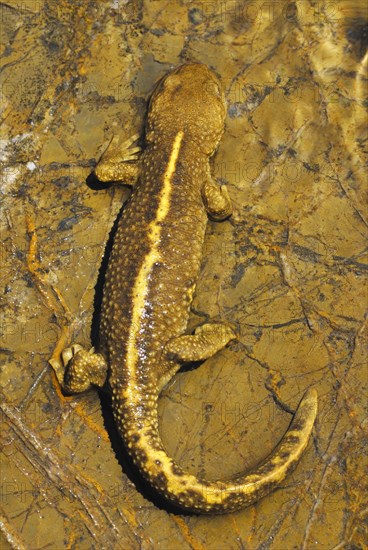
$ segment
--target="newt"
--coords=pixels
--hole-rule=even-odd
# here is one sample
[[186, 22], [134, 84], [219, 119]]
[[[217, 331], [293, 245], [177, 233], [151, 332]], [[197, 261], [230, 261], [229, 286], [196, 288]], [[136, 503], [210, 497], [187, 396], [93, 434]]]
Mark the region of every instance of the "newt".
[[99, 347], [97, 352], [74, 345], [63, 352], [61, 365], [63, 372], [62, 387], [69, 394], [88, 390], [92, 385], [103, 386], [107, 383], [111, 390], [113, 414], [125, 446], [144, 478], [167, 500], [183, 509], [198, 513], [214, 514], [231, 512], [252, 504], [282, 484], [286, 476], [293, 470], [307, 445], [317, 412], [317, 395], [315, 389], [306, 390], [288, 430], [277, 447], [263, 462], [250, 472], [238, 474], [227, 481], [212, 481], [199, 478], [187, 472], [167, 454], [161, 440], [158, 425], [158, 400], [160, 393], [185, 362], [203, 361], [222, 349], [237, 336], [227, 323], [204, 323], [191, 334], [187, 332], [188, 317], [200, 266], [207, 219], [224, 220], [232, 214], [232, 205], [226, 187], [217, 183], [211, 176], [210, 158], [215, 152], [225, 128], [226, 104], [219, 78], [207, 66], [199, 63], [187, 63], [176, 68], [160, 81], [149, 102], [145, 133], [145, 148], [142, 153], [139, 147], [132, 147], [135, 137], [113, 153], [108, 150], [94, 170], [100, 181], [114, 181], [132, 185], [133, 189], [118, 224], [106, 273], [102, 302]]

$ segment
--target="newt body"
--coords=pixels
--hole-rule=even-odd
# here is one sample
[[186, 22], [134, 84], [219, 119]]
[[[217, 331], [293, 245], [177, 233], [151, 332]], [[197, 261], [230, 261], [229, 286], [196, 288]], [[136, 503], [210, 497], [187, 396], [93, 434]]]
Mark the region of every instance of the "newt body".
[[215, 151], [223, 133], [226, 107], [219, 80], [206, 66], [196, 63], [181, 66], [162, 80], [152, 96], [148, 112], [146, 131], [146, 147], [140, 159], [136, 162], [137, 148], [121, 160], [122, 153], [106, 156], [97, 167], [96, 173], [100, 180], [119, 180], [134, 184], [133, 192], [118, 225], [106, 275], [100, 329], [100, 347], [97, 354], [75, 347], [64, 354], [64, 361], [67, 365], [63, 385], [65, 390], [72, 393], [85, 390], [92, 384], [103, 385], [107, 379], [111, 388], [114, 415], [121, 437], [144, 477], [168, 500], [185, 509], [201, 513], [227, 513], [251, 504], [279, 485], [296, 464], [307, 444], [316, 414], [316, 392], [309, 390], [302, 400], [289, 430], [274, 453], [251, 473], [239, 475], [226, 482], [208, 481], [185, 472], [164, 450], [159, 433], [157, 405], [160, 391], [186, 361], [204, 360], [223, 348], [235, 337], [233, 330], [225, 324], [206, 324], [198, 328], [193, 335], [186, 334], [188, 317], [199, 269], [208, 215], [218, 221], [231, 215], [231, 203], [225, 188], [217, 185], [211, 177], [209, 159]]

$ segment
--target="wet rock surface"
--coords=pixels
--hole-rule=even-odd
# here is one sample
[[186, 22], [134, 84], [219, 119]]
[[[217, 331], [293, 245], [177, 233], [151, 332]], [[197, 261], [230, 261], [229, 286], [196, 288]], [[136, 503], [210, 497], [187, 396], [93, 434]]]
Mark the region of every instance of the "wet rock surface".
[[[364, 548], [363, 525], [367, 386], [365, 337], [366, 207], [364, 166], [366, 137], [366, 12], [359, 2], [220, 2], [29, 1], [0, 3], [3, 24], [1, 89], [3, 98], [1, 147], [2, 239], [1, 275], [2, 289], [1, 345], [3, 542], [1, 548], [271, 548]], [[156, 81], [172, 67], [192, 59], [206, 63], [220, 74], [229, 104], [226, 131], [213, 163], [214, 175], [226, 181], [234, 206], [234, 216], [222, 223], [209, 222], [200, 277], [192, 309], [190, 328], [209, 319], [229, 321], [237, 327], [239, 339], [200, 367], [179, 373], [160, 398], [161, 432], [166, 447], [183, 467], [208, 479], [224, 479], [261, 461], [280, 440], [305, 389], [314, 386], [319, 393], [319, 416], [310, 445], [297, 468], [281, 488], [252, 507], [228, 516], [202, 517], [180, 514], [159, 502], [137, 476], [117, 438], [106, 398], [96, 392], [70, 397], [63, 396], [47, 360], [73, 341], [89, 346], [95, 306], [95, 288], [111, 228], [130, 191], [122, 187], [98, 186], [89, 175], [114, 135], [122, 140], [143, 129], [146, 102]]]

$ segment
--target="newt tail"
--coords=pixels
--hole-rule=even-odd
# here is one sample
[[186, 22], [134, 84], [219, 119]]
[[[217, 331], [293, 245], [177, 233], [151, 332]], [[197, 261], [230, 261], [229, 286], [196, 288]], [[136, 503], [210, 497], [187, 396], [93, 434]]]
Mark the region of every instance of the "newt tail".
[[[280, 486], [287, 475], [293, 471], [307, 445], [317, 411], [317, 395], [315, 389], [306, 392], [301, 401], [289, 428], [280, 443], [264, 462], [250, 472], [239, 474], [226, 481], [211, 481], [199, 478], [184, 471], [166, 452], [162, 444], [158, 429], [157, 405], [151, 406], [152, 396], [141, 404], [141, 409], [144, 413], [144, 420], [132, 419], [119, 426], [123, 438], [135, 462], [146, 479], [158, 492], [171, 502], [181, 508], [204, 514], [222, 514], [239, 510], [254, 503]], [[123, 411], [133, 408], [131, 403], [125, 402]]]

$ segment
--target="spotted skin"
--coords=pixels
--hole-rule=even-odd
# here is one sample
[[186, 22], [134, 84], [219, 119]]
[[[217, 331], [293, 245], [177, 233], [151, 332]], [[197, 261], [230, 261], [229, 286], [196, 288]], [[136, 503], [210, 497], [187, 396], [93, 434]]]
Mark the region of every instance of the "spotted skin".
[[91, 384], [102, 385], [106, 378], [111, 388], [114, 417], [127, 449], [143, 475], [160, 494], [178, 506], [197, 513], [223, 513], [235, 511], [253, 503], [280, 485], [288, 473], [294, 468], [307, 445], [316, 415], [317, 399], [315, 390], [306, 391], [290, 427], [276, 450], [260, 465], [251, 472], [239, 475], [226, 482], [201, 479], [184, 471], [165, 451], [158, 430], [158, 398], [161, 390], [185, 361], [205, 359], [225, 347], [236, 336], [230, 326], [223, 324], [205, 324], [190, 335], [186, 333], [188, 317], [200, 265], [207, 219], [223, 220], [231, 214], [231, 203], [225, 188], [214, 182], [210, 174], [209, 159], [216, 149], [223, 133], [226, 107], [219, 79], [203, 64], [185, 64], [172, 72], [159, 83], [150, 101], [146, 129], [146, 148], [138, 160], [136, 147], [130, 155], [121, 149], [107, 153], [96, 169], [97, 176], [103, 181], [114, 179], [133, 183], [136, 175], [137, 179], [130, 199], [119, 222], [107, 270], [103, 298], [100, 333], [100, 348], [96, 354], [77, 347], [65, 353], [66, 373], [63, 381], [64, 389], [69, 392], [84, 391]]

